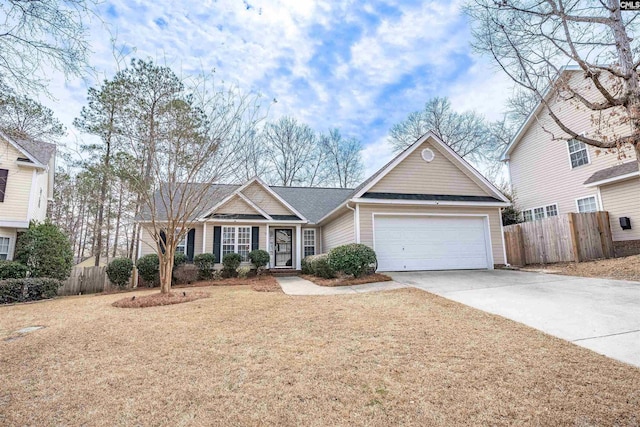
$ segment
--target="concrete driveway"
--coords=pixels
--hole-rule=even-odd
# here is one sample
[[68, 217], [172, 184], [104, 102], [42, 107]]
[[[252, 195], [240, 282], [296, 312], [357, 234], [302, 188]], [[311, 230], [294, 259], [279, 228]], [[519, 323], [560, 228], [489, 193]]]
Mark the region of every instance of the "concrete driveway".
[[464, 304], [517, 321], [605, 355], [640, 367], [640, 283], [602, 279], [597, 279], [503, 270], [480, 270], [476, 271], [445, 271], [388, 273], [396, 282], [416, 287]]

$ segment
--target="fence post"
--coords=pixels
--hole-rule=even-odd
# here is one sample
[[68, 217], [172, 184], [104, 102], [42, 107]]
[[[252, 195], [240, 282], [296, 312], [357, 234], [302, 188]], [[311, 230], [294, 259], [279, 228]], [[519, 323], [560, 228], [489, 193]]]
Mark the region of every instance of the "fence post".
[[598, 230], [600, 235], [602, 250], [604, 258], [610, 258], [614, 257], [612, 239], [609, 219], [609, 215], [607, 211], [598, 211], [597, 216]]
[[516, 239], [518, 244], [517, 247], [520, 262], [522, 266], [526, 266], [527, 265], [526, 254], [524, 246], [524, 238], [522, 230], [522, 228], [519, 223], [516, 226], [517, 233], [516, 231]]
[[568, 216], [571, 244], [574, 258], [574, 262], [580, 262], [580, 255], [579, 250], [578, 237], [575, 224], [575, 213], [569, 213]]

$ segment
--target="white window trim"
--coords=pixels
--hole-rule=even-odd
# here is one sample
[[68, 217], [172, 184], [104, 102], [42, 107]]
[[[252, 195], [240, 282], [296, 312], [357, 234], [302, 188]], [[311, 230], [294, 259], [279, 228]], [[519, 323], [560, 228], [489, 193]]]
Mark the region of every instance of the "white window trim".
[[599, 203], [599, 201], [597, 195], [590, 195], [588, 196], [582, 197], [575, 199], [576, 212], [578, 213], [582, 213], [584, 212], [580, 212], [579, 208], [578, 201], [593, 198], [595, 201], [596, 211], [601, 210], [602, 210], [602, 208]]
[[580, 168], [587, 165], [591, 164], [590, 154], [589, 147], [588, 145], [583, 143], [580, 141], [585, 147], [588, 163], [580, 166], [573, 167], [571, 160], [571, 153], [569, 148], [569, 144], [570, 140], [566, 140], [566, 149], [568, 154], [569, 166], [571, 170], [579, 169]]
[[551, 203], [542, 206], [538, 206], [522, 210], [523, 219], [524, 221], [524, 212], [527, 211], [531, 211], [532, 219], [532, 221], [536, 221], [535, 217], [534, 216], [534, 210], [542, 208], [543, 210], [544, 215], [543, 219], [550, 218], [547, 214], [547, 212], [546, 208], [550, 206], [555, 206], [556, 208], [557, 215], [554, 216], [559, 216], [560, 214], [558, 203]]
[[[304, 258], [305, 254], [305, 249], [311, 247], [313, 247], [313, 255], [317, 254], [316, 248], [317, 246], [317, 238], [316, 229], [312, 228], [302, 229], [302, 237], [303, 235], [302, 242], [302, 253]], [[305, 241], [305, 235], [308, 231], [313, 233], [313, 245], [307, 245]]]
[[[249, 248], [248, 253], [251, 252], [252, 244], [252, 226], [241, 225], [237, 226], [225, 226], [227, 225], [221, 227], [220, 246], [220, 263], [224, 255], [224, 245], [225, 247], [224, 238], [224, 229], [229, 228], [233, 229], [234, 237], [234, 242], [233, 244], [234, 248], [233, 253], [239, 254], [238, 249], [238, 245], [246, 245], [245, 243], [239, 244], [239, 228], [249, 228], [249, 239], [248, 246]], [[241, 262], [245, 263], [249, 262], [249, 260]], [[231, 246], [231, 244], [227, 244], [227, 246]]]
[[176, 253], [178, 253], [178, 247], [184, 246], [184, 252], [182, 252], [186, 257], [187, 253], [187, 247], [188, 233], [187, 233], [184, 238], [184, 240], [176, 245]]
[[12, 260], [12, 256], [11, 245], [12, 241], [11, 237], [7, 236], [0, 236], [0, 239], [8, 239], [8, 243], [6, 255], [6, 259], [7, 261]]

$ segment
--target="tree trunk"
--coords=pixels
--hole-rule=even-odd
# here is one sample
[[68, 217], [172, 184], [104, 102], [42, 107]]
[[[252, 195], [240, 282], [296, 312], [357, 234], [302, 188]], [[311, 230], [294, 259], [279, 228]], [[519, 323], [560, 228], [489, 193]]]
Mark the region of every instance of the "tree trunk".
[[116, 259], [117, 253], [117, 249], [119, 240], [120, 226], [122, 211], [122, 205], [123, 195], [124, 189], [122, 181], [120, 181], [120, 189], [118, 198], [118, 202], [116, 222], [115, 232], [112, 257]]
[[167, 245], [169, 246], [165, 249], [165, 253], [160, 256], [160, 281], [161, 293], [165, 294], [169, 293], [171, 289], [172, 275], [173, 266], [174, 260], [174, 254], [175, 248], [172, 248], [173, 245]]

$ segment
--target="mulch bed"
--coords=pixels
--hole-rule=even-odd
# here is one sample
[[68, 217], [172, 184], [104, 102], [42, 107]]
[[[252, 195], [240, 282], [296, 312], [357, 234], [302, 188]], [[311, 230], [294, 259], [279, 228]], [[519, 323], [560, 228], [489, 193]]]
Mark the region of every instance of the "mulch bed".
[[329, 279], [322, 278], [311, 275], [301, 275], [300, 277], [310, 281], [320, 286], [334, 287], [343, 286], [349, 286], [388, 281], [392, 281], [393, 279], [386, 275], [379, 273], [375, 273], [356, 278], [352, 276], [345, 276]]
[[200, 299], [210, 297], [209, 293], [198, 291], [182, 291], [180, 292], [171, 292], [167, 294], [160, 293], [141, 296], [134, 296], [130, 298], [124, 298], [117, 301], [112, 304], [114, 307], [125, 308], [142, 308], [177, 304], [194, 301]]

